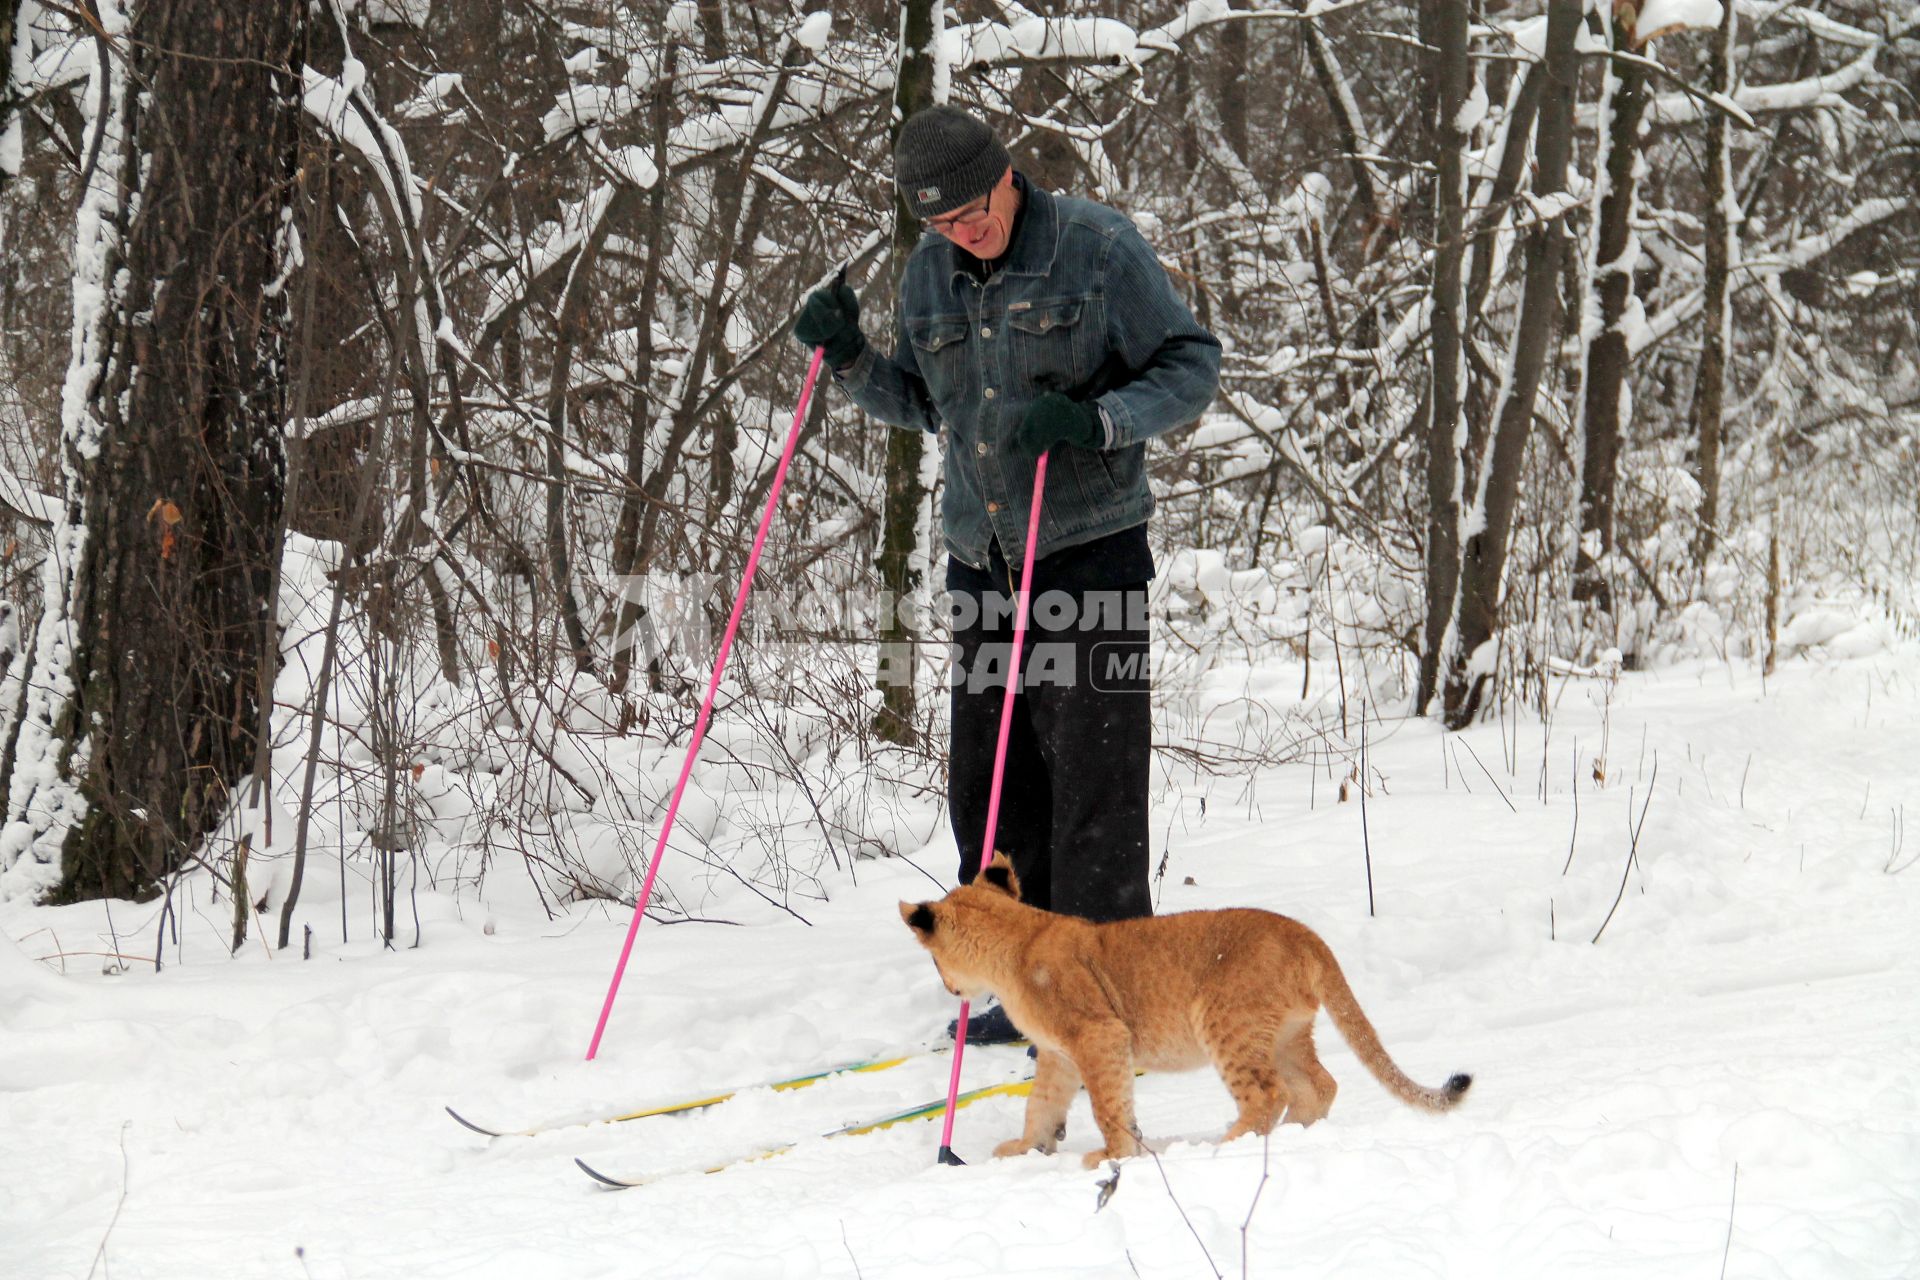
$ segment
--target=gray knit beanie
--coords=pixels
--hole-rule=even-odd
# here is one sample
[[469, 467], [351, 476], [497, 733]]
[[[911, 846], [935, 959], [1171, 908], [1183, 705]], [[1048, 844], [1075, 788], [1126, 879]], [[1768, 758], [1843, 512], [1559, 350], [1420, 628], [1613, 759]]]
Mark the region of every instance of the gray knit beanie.
[[895, 180], [909, 209], [917, 217], [924, 219], [944, 214], [988, 193], [1011, 164], [1009, 154], [986, 123], [958, 108], [939, 104], [914, 114], [902, 125], [895, 149]]

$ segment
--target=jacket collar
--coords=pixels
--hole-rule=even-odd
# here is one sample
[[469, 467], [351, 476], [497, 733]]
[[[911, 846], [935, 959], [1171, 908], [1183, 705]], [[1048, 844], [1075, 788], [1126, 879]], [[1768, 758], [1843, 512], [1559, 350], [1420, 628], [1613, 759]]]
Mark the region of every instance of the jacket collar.
[[[1024, 183], [1023, 204], [1018, 232], [1002, 270], [1006, 274], [1026, 276], [1045, 276], [1051, 269], [1057, 252], [1058, 236], [1058, 213], [1055, 197], [1021, 174]], [[943, 238], [954, 283], [969, 273], [964, 251]]]

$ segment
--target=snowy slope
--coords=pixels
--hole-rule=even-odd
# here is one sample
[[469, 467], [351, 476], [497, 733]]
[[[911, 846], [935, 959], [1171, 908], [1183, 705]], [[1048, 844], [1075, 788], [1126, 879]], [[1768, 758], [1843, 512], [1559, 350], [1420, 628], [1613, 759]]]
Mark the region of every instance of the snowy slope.
[[[1018, 1129], [1019, 1100], [996, 1100], [962, 1113], [955, 1139], [969, 1167], [935, 1167], [936, 1124], [801, 1146], [774, 1160], [607, 1194], [572, 1169], [575, 1154], [624, 1174], [686, 1167], [941, 1094], [944, 1059], [776, 1096], [759, 1090], [702, 1115], [488, 1142], [446, 1119], [443, 1103], [504, 1125], [639, 1104], [910, 1045], [934, 1035], [953, 1011], [892, 904], [937, 894], [951, 846], [861, 866], [804, 924], [740, 898], [712, 911], [740, 924], [645, 925], [599, 1061], [580, 1060], [626, 923], [618, 911], [583, 907], [558, 923], [521, 903], [421, 896], [425, 945], [395, 953], [338, 941], [339, 902], [310, 889], [316, 956], [224, 955], [225, 907], [185, 911], [185, 964], [101, 974], [112, 940], [102, 906], [0, 910], [0, 1276], [227, 1277], [1046, 1276], [1713, 1277], [1823, 1277], [1920, 1276], [1920, 868], [1887, 872], [1906, 808], [1920, 828], [1920, 654], [1836, 662], [1797, 660], [1770, 681], [1713, 667], [1627, 676], [1607, 701], [1590, 681], [1567, 686], [1551, 725], [1485, 726], [1452, 743], [1426, 723], [1373, 725], [1368, 752], [1377, 776], [1364, 813], [1304, 763], [1243, 780], [1169, 775], [1156, 820], [1170, 846], [1161, 910], [1249, 903], [1287, 911], [1325, 933], [1397, 1061], [1422, 1083], [1474, 1071], [1470, 1102], [1450, 1117], [1419, 1116], [1391, 1101], [1325, 1025], [1322, 1050], [1342, 1092], [1327, 1122], [1216, 1148], [1231, 1107], [1210, 1074], [1143, 1079], [1139, 1115], [1161, 1158], [1130, 1161], [1105, 1208], [1077, 1156], [1095, 1141], [1082, 1101], [1061, 1156], [987, 1162], [989, 1146]], [[155, 908], [115, 904], [122, 951], [151, 954]], [[968, 1085], [1013, 1077], [1023, 1060], [1003, 1049], [966, 1055]], [[1218, 673], [1284, 705], [1298, 672]], [[1618, 893], [1643, 803], [1638, 865], [1599, 944], [1591, 941]], [[1590, 778], [1605, 718], [1610, 749], [1604, 788]], [[1893, 865], [1920, 858], [1918, 830]], [[1369, 849], [1377, 914], [1366, 913]]]

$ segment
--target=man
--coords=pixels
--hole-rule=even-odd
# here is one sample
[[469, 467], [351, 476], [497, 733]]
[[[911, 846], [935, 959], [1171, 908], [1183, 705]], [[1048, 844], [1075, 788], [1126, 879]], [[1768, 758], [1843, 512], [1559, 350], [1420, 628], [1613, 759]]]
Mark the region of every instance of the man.
[[[1009, 744], [995, 844], [1010, 855], [1028, 903], [1101, 921], [1150, 914], [1148, 831], [1150, 719], [1146, 585], [1155, 571], [1145, 529], [1153, 504], [1144, 469], [1145, 442], [1198, 419], [1217, 389], [1220, 348], [1177, 295], [1156, 257], [1124, 214], [1090, 201], [1050, 194], [1014, 171], [1007, 151], [985, 123], [958, 108], [936, 105], [909, 118], [896, 141], [895, 179], [904, 201], [928, 230], [903, 272], [893, 355], [883, 355], [861, 334], [857, 296], [844, 282], [809, 297], [794, 331], [803, 345], [823, 347], [837, 381], [870, 415], [902, 428], [947, 432], [942, 510], [955, 645], [948, 771], [950, 810], [964, 884], [978, 873], [1013, 627], [1014, 594], [1024, 553], [1037, 457], [1050, 454], [1031, 591], [1034, 605]], [[968, 1040], [988, 1043], [1018, 1036], [997, 1006], [970, 1025]]]

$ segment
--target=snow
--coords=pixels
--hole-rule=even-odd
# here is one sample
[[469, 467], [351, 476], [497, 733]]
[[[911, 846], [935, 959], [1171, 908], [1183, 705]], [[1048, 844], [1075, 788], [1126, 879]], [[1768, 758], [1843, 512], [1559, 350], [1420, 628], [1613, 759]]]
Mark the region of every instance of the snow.
[[[1548, 21], [1545, 13], [1505, 26], [1495, 23], [1492, 28], [1513, 42], [1520, 53], [1530, 60], [1537, 62], [1544, 60]], [[1605, 48], [1604, 41], [1583, 24], [1576, 30], [1575, 41], [1576, 52], [1584, 54], [1597, 52]]]
[[[5, 68], [4, 75], [13, 87], [2, 92], [10, 99], [15, 92], [24, 95], [30, 82], [37, 77], [30, 27], [37, 11], [30, 5], [25, 12], [14, 15], [13, 39], [7, 47], [0, 47], [0, 66]], [[0, 112], [0, 178], [13, 179], [19, 176], [24, 157], [24, 130], [20, 112], [10, 102], [6, 110]], [[4, 218], [0, 218], [0, 251], [4, 251], [6, 226]], [[76, 72], [74, 79], [90, 73], [90, 68]]]
[[1717, 29], [1724, 17], [1720, 0], [1644, 0], [1639, 9], [1634, 28], [1637, 43], [1644, 43], [1665, 34], [1691, 29]]
[[44, 50], [32, 60], [30, 71], [21, 80], [21, 90], [47, 92], [86, 79], [93, 75], [97, 61], [97, 45], [90, 39], [52, 46]]
[[1127, 59], [1132, 57], [1139, 43], [1139, 36], [1125, 22], [1104, 18], [1029, 18], [1013, 24], [1010, 38], [1019, 51], [1033, 58]]
[[1471, 133], [1486, 117], [1489, 105], [1484, 78], [1475, 77], [1470, 94], [1457, 111], [1454, 126], [1463, 135]]
[[941, 44], [944, 60], [952, 69], [964, 69], [978, 64], [1001, 61], [1019, 54], [1020, 50], [1010, 29], [1004, 25], [988, 21], [961, 24], [946, 28], [941, 35]]
[[1852, 612], [1834, 606], [1814, 606], [1797, 613], [1779, 634], [1779, 642], [1784, 649], [1791, 650], [1822, 645], [1850, 631], [1855, 627], [1857, 619]]
[[637, 146], [626, 146], [609, 154], [607, 158], [609, 167], [628, 182], [643, 189], [651, 187], [658, 177], [657, 169], [646, 150]]
[[1542, 195], [1536, 195], [1530, 191], [1521, 193], [1519, 198], [1527, 204], [1535, 221], [1545, 223], [1564, 216], [1584, 203], [1581, 196], [1573, 192], [1562, 190]]
[[[1821, 72], [1799, 80], [1777, 84], [1742, 84], [1732, 97], [1743, 119], [1756, 113], [1794, 111], [1821, 105], [1842, 105], [1841, 95], [1859, 86], [1876, 74], [1875, 62], [1879, 49], [1876, 43], [1852, 61], [1830, 72]], [[1645, 118], [1649, 125], [1674, 125], [1688, 123], [1701, 117], [1703, 109], [1698, 101], [1684, 92], [1655, 95], [1649, 102]]]
[[552, 142], [571, 132], [590, 127], [631, 112], [637, 100], [636, 91], [626, 86], [570, 85], [556, 96], [554, 104], [543, 118], [544, 137], [547, 142]]
[[454, 97], [461, 91], [463, 78], [462, 73], [437, 73], [426, 78], [416, 95], [399, 105], [394, 112], [395, 118], [410, 120], [440, 117], [447, 123], [457, 123], [465, 117], [457, 114], [458, 108]]
[[[365, 0], [364, 9], [368, 21], [373, 25], [388, 24], [403, 25], [417, 29], [425, 27], [431, 15], [432, 0]], [[360, 6], [350, 2], [343, 7], [349, 12]]]
[[[954, 1009], [893, 906], [932, 895], [950, 873], [951, 841], [828, 876], [801, 923], [719, 878], [698, 914], [737, 923], [645, 924], [598, 1061], [580, 1061], [627, 920], [621, 908], [581, 903], [549, 922], [513, 874], [457, 898], [421, 884], [421, 946], [386, 952], [365, 936], [365, 883], [352, 868], [353, 941], [343, 945], [334, 869], [310, 866], [299, 917], [313, 929], [314, 958], [223, 945], [232, 910], [193, 884], [179, 898], [183, 950], [153, 973], [156, 906], [0, 907], [0, 1275], [84, 1275], [95, 1258], [120, 1277], [569, 1277], [1192, 1276], [1220, 1272], [1250, 1275], [1693, 1277], [1741, 1277], [1916, 1275], [1920, 1260], [1920, 954], [1911, 943], [1920, 874], [1891, 859], [1920, 741], [1920, 657], [1911, 646], [1870, 659], [1787, 658], [1774, 678], [1719, 666], [1557, 680], [1555, 721], [1444, 736], [1423, 721], [1371, 726], [1367, 807], [1333, 801], [1335, 768], [1299, 763], [1211, 781], [1161, 759], [1156, 814], [1159, 910], [1258, 904], [1296, 915], [1326, 935], [1392, 1055], [1419, 1081], [1473, 1070], [1474, 1094], [1454, 1115], [1420, 1116], [1389, 1100], [1330, 1030], [1320, 1043], [1341, 1095], [1322, 1124], [1216, 1147], [1230, 1104], [1210, 1073], [1141, 1079], [1138, 1116], [1160, 1158], [1129, 1161], [1105, 1207], [1077, 1157], [1094, 1139], [1082, 1099], [1060, 1156], [990, 1161], [987, 1148], [1019, 1127], [1019, 1100], [983, 1101], [957, 1119], [960, 1169], [935, 1165], [936, 1124], [829, 1141], [807, 1135], [943, 1093], [948, 1063], [939, 1057], [778, 1095], [760, 1088], [701, 1114], [489, 1142], [452, 1124], [442, 1105], [506, 1126], [639, 1105], [905, 1047], [935, 1035]], [[1211, 675], [1217, 718], [1300, 712], [1298, 666]], [[801, 1140], [789, 1155], [613, 1195], [594, 1190], [570, 1164], [575, 1155], [620, 1174], [693, 1168], [786, 1137]], [[1006, 1048], [966, 1054], [964, 1086], [1014, 1078], [1025, 1060]], [[452, 832], [472, 804], [433, 771], [419, 780]], [[1645, 827], [1614, 916], [1629, 840], [1644, 806]], [[664, 873], [694, 887], [685, 852]], [[1364, 859], [1370, 855], [1377, 914], [1368, 916]]]
[[5, 467], [0, 467], [0, 505], [50, 525], [64, 518], [64, 507], [59, 499], [41, 492], [29, 482]]
[[826, 47], [831, 30], [832, 16], [829, 11], [823, 10], [808, 15], [794, 32], [794, 41], [800, 47], [817, 54]]

